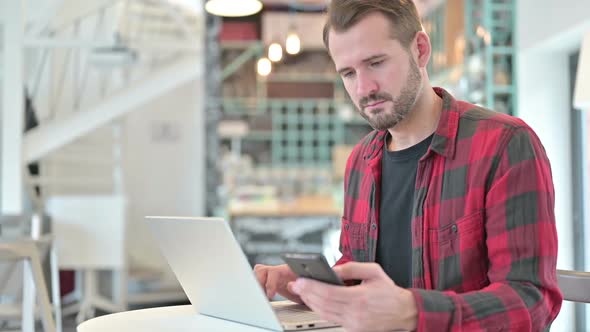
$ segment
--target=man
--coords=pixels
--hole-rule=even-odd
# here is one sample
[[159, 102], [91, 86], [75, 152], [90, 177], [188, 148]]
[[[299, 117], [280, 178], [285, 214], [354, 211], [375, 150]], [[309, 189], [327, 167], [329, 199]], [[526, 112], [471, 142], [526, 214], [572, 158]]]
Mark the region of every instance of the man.
[[345, 176], [345, 201], [340, 247], [343, 255], [333, 269], [344, 280], [357, 281], [356, 285], [341, 287], [296, 277], [286, 265], [255, 267], [255, 273], [270, 298], [278, 293], [292, 300], [305, 303], [325, 319], [335, 322], [352, 331], [388, 331], [400, 329], [426, 331], [546, 331], [560, 310], [562, 299], [556, 280], [557, 239], [554, 214], [554, 193], [549, 162], [538, 137], [522, 120], [487, 110], [455, 99], [443, 89], [431, 87], [426, 69], [431, 53], [430, 37], [423, 32], [415, 6], [410, 0], [331, 0], [324, 35], [324, 41], [349, 94], [361, 115], [376, 129], [358, 143], [348, 159]]

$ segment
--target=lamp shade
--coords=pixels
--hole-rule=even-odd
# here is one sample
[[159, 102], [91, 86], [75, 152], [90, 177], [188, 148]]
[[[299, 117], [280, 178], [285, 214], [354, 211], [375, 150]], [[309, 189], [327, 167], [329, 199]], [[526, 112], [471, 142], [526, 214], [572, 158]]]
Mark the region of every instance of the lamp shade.
[[208, 0], [205, 5], [205, 10], [211, 14], [218, 16], [231, 17], [236, 17], [247, 16], [255, 14], [259, 12], [262, 8], [262, 3], [258, 0]]
[[590, 32], [587, 32], [583, 41], [579, 57], [574, 96], [574, 108], [590, 111]]
[[286, 41], [286, 52], [289, 54], [294, 55], [300, 52], [301, 48], [301, 44], [300, 39], [296, 32], [293, 31], [288, 34]]
[[277, 62], [281, 60], [283, 55], [282, 46], [277, 43], [273, 43], [269, 46], [268, 51], [268, 58], [273, 62]]
[[270, 60], [266, 58], [262, 58], [258, 60], [257, 65], [257, 73], [261, 76], [267, 76], [271, 73], [272, 69], [272, 64]]

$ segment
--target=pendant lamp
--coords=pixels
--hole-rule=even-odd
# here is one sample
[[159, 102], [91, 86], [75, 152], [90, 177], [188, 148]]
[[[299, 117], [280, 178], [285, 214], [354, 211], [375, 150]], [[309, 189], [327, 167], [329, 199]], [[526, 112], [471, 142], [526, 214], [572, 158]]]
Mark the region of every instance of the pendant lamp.
[[239, 17], [252, 15], [258, 13], [262, 8], [262, 4], [260, 0], [208, 0], [205, 5], [205, 10], [209, 13], [213, 15], [227, 17]]

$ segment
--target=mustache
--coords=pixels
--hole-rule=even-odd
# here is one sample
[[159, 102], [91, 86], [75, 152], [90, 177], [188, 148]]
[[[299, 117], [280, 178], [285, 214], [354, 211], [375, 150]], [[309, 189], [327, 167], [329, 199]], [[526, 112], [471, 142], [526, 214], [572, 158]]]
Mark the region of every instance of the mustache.
[[366, 106], [377, 102], [386, 101], [393, 101], [393, 97], [389, 94], [384, 92], [378, 92], [380, 93], [375, 93], [362, 98], [361, 99], [359, 103], [362, 108], [366, 107]]

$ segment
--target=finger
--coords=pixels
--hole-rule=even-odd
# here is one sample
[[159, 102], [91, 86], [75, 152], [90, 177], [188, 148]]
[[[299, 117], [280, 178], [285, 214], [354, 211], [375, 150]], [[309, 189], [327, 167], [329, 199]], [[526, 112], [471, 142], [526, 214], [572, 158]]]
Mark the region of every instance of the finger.
[[267, 281], [267, 277], [268, 269], [266, 266], [260, 264], [256, 264], [254, 268], [254, 272], [257, 279], [260, 284], [264, 287], [265, 287]]
[[301, 296], [304, 303], [320, 316], [323, 319], [331, 322], [336, 323], [341, 325], [344, 318], [343, 314], [344, 310], [341, 309], [341, 305], [333, 305], [328, 301], [312, 293]]
[[287, 291], [288, 291], [294, 294], [298, 295], [298, 294], [294, 288], [294, 283], [296, 282], [292, 281], [287, 283]]
[[266, 290], [267, 296], [269, 300], [273, 298], [275, 295], [278, 289], [280, 280], [280, 274], [275, 271], [269, 271], [268, 273], [267, 271], [266, 286]]
[[382, 276], [384, 272], [380, 266], [376, 263], [367, 263], [353, 262], [349, 262], [344, 264], [336, 266], [333, 269], [340, 278], [344, 280], [368, 280], [377, 278]]
[[311, 279], [299, 278], [292, 284], [292, 288], [295, 293], [301, 296], [312, 294], [332, 302], [332, 305], [337, 304], [345, 304], [355, 297], [358, 290], [357, 288], [333, 285]]
[[272, 296], [273, 298], [276, 291], [277, 290], [269, 290], [269, 283], [268, 279], [269, 273], [269, 269], [267, 266], [261, 265], [256, 265], [255, 268], [255, 273], [258, 280], [260, 284], [263, 288], [266, 294], [268, 299], [272, 299]]
[[304, 303], [301, 298], [297, 295], [290, 293], [285, 292], [285, 294], [280, 294], [289, 300], [296, 303], [300, 304], [304, 304]]

